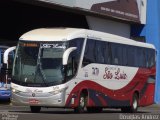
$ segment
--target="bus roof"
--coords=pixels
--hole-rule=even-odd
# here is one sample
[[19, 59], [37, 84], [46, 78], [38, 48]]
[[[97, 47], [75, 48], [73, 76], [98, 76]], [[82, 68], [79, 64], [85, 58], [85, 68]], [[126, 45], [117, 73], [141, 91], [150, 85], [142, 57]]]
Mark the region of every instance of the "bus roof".
[[144, 47], [151, 48], [155, 49], [154, 45], [146, 43], [140, 42], [126, 38], [120, 36], [102, 32], [91, 30], [76, 28], [39, 28], [41, 29], [36, 29], [28, 32], [24, 34], [20, 37], [20, 40], [25, 41], [63, 41], [70, 40], [76, 38], [86, 38], [86, 37], [100, 40], [105, 41], [111, 42], [124, 44], [138, 46]]

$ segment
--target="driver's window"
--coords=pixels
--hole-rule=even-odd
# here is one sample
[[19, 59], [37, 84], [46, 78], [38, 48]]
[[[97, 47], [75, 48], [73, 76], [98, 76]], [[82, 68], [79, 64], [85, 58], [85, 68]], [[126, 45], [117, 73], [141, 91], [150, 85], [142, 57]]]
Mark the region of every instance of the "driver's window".
[[67, 70], [66, 76], [68, 80], [69, 79], [70, 79], [75, 76], [75, 75], [77, 71], [77, 66], [74, 55], [74, 51], [73, 53], [71, 53], [68, 59]]
[[76, 74], [78, 69], [80, 58], [83, 45], [84, 39], [85, 38], [77, 38], [73, 40], [71, 40], [70, 39], [69, 44], [68, 48], [72, 47], [76, 47], [77, 49], [71, 52], [70, 56], [69, 54], [68, 62], [66, 68], [67, 66], [66, 71], [66, 75], [67, 81], [74, 77]]
[[67, 77], [69, 77], [73, 76], [73, 72], [72, 63], [72, 58], [70, 56], [68, 60], [67, 71]]

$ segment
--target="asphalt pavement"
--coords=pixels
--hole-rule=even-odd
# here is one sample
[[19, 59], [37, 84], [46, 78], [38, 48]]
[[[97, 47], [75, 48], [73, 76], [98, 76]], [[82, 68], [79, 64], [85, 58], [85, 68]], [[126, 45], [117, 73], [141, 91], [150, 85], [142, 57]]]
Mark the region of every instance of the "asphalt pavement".
[[13, 106], [12, 104], [8, 103], [0, 103], [0, 120], [160, 120], [160, 105], [157, 105], [155, 104], [147, 107], [139, 108], [138, 113], [121, 113], [121, 110], [119, 109], [104, 109], [103, 112], [99, 113], [84, 113], [80, 114], [74, 113], [75, 112], [71, 109], [53, 108], [42, 108], [41, 112], [39, 113], [32, 113], [30, 112], [30, 108], [25, 106]]

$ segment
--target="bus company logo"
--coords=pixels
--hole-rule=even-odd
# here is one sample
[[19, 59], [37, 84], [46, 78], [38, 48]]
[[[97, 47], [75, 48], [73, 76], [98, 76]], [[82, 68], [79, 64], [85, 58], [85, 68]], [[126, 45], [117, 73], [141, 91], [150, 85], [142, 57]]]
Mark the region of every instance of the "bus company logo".
[[43, 93], [43, 91], [38, 89], [33, 90], [34, 93]]
[[105, 70], [105, 74], [103, 76], [104, 79], [111, 79], [122, 80], [126, 80], [127, 78], [127, 74], [123, 71], [122, 73], [120, 68], [108, 67], [106, 67]]
[[32, 93], [32, 90], [27, 88], [25, 91], [28, 93]]
[[33, 90], [32, 90], [27, 88], [25, 91], [28, 93], [42, 93], [44, 91], [40, 90], [37, 89]]
[[66, 46], [65, 45], [53, 44], [44, 44], [40, 47], [45, 48], [57, 48], [66, 49]]

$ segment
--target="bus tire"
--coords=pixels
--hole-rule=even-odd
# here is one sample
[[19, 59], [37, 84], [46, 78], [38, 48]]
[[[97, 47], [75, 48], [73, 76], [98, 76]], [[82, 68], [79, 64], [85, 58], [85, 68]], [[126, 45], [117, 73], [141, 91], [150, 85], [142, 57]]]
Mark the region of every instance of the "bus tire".
[[100, 107], [87, 107], [87, 111], [90, 113], [98, 113], [102, 112], [102, 109], [104, 108]]
[[134, 94], [132, 100], [132, 102], [131, 106], [127, 107], [121, 108], [121, 111], [127, 113], [136, 113], [138, 109], [138, 95], [136, 94]]
[[31, 112], [34, 113], [39, 113], [41, 109], [41, 107], [39, 106], [30, 106]]
[[79, 113], [84, 113], [86, 109], [87, 103], [87, 95], [86, 95], [83, 93], [80, 94], [80, 95], [78, 107], [77, 106], [74, 110], [74, 112]]

